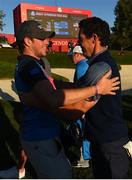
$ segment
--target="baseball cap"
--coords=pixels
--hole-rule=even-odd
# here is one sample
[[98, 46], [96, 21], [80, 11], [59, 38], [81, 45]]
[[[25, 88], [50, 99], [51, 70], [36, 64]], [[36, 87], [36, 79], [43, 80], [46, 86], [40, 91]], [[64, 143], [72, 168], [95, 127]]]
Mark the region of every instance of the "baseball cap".
[[72, 54], [77, 53], [83, 54], [83, 52], [81, 46], [75, 46], [72, 52], [74, 53]]
[[46, 38], [51, 38], [55, 36], [55, 32], [51, 31], [52, 32], [48, 31], [45, 31], [41, 24], [38, 22], [34, 20], [27, 20], [20, 24], [16, 33], [16, 41], [17, 43], [23, 41], [24, 38], [27, 37], [34, 38], [38, 39], [43, 40]]

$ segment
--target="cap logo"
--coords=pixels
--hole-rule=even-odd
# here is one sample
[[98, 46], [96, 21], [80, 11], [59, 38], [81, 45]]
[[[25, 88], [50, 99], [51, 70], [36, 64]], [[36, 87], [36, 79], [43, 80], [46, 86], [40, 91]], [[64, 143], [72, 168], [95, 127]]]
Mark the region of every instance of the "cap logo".
[[41, 31], [43, 29], [42, 25], [38, 25], [38, 27]]

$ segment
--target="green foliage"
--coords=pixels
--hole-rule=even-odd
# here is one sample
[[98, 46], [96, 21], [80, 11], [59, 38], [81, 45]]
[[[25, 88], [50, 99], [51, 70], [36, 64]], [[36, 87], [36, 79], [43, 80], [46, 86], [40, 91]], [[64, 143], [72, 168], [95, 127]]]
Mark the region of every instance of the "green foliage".
[[5, 36], [1, 36], [0, 39], [0, 43], [7, 43], [8, 41], [6, 37]]
[[132, 46], [132, 35], [131, 37], [132, 33], [132, 1], [130, 0], [119, 0], [115, 8], [115, 14], [116, 18], [115, 20], [114, 27], [112, 29], [113, 32], [112, 37], [112, 43], [116, 45], [118, 47], [122, 47], [126, 49], [131, 46]]
[[4, 10], [0, 10], [0, 29], [2, 32], [3, 28], [4, 24], [5, 25], [3, 22], [3, 17], [4, 19], [5, 15], [3, 11]]

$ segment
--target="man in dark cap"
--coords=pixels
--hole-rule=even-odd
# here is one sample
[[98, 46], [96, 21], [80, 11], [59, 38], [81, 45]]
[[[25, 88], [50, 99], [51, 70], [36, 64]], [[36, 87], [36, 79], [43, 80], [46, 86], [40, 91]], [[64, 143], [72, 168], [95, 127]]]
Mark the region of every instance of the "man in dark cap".
[[[65, 117], [72, 115], [79, 117], [96, 103], [94, 101], [90, 102], [84, 101], [87, 97], [96, 95], [97, 93], [102, 94], [110, 94], [115, 95], [114, 91], [118, 89], [118, 83], [119, 85], [118, 77], [108, 80], [108, 76], [112, 73], [110, 72], [101, 79], [97, 85], [89, 87], [81, 88], [61, 89], [57, 89], [52, 77], [49, 77], [45, 70], [44, 64], [41, 58], [46, 55], [47, 47], [49, 42], [49, 38], [53, 37], [56, 34], [53, 32], [47, 32], [42, 28], [41, 24], [33, 20], [29, 20], [21, 23], [17, 31], [16, 36], [16, 41], [19, 51], [21, 54], [18, 58], [18, 63], [16, 67], [15, 78], [16, 87], [21, 101], [24, 107], [23, 112], [23, 119], [21, 125], [21, 136], [22, 146], [36, 171], [38, 178], [58, 178], [56, 179], [65, 178], [72, 178], [71, 171], [71, 167], [66, 157], [61, 143], [59, 137], [60, 134], [59, 121], [56, 116], [56, 115], [60, 116], [61, 114]], [[65, 83], [65, 87], [73, 86], [73, 84]]]

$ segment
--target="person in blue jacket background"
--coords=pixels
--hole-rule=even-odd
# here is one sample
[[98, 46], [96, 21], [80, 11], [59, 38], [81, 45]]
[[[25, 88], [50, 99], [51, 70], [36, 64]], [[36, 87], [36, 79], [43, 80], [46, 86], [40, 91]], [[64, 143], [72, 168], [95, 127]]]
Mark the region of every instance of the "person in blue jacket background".
[[[81, 47], [81, 46], [78, 45], [74, 47], [72, 57], [74, 63], [76, 67], [75, 66], [74, 82], [77, 83], [80, 79], [80, 78], [84, 76], [89, 67], [88, 63], [88, 59], [84, 56], [83, 51]], [[84, 115], [82, 118], [77, 120], [74, 122], [72, 122], [78, 124], [81, 130], [81, 135], [83, 139], [82, 141], [81, 154], [82, 155], [80, 159], [80, 161], [78, 161], [78, 166], [86, 167], [89, 166], [88, 161], [91, 157], [90, 156], [90, 143], [84, 136], [85, 124], [85, 120]]]

